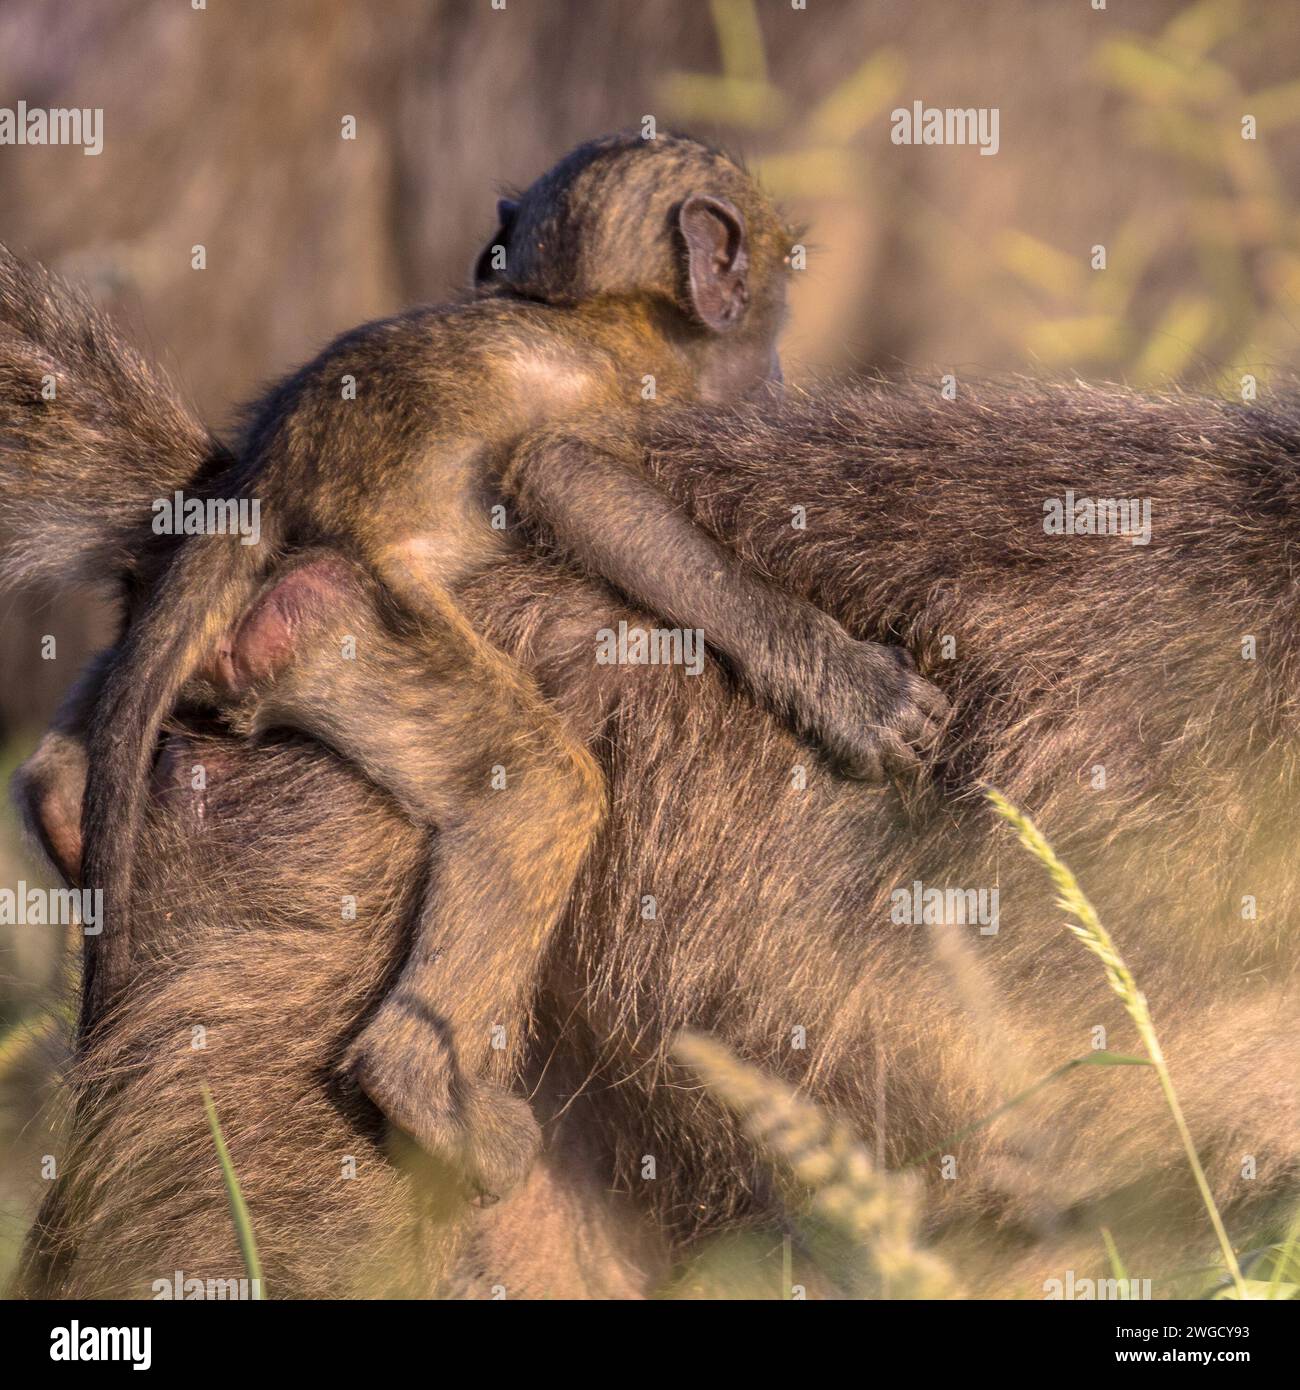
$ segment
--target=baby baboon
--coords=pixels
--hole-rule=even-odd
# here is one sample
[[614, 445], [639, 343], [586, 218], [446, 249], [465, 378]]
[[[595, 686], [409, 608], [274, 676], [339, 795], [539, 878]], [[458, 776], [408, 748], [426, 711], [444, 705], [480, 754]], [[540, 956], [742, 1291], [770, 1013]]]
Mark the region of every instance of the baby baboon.
[[88, 955], [83, 1027], [101, 1010], [130, 960], [126, 926], [117, 917], [130, 880], [136, 821], [162, 718], [286, 552], [323, 543], [363, 562], [377, 577], [424, 666], [430, 718], [407, 723], [408, 743], [320, 691], [277, 685], [276, 654], [316, 595], [280, 589], [217, 672], [225, 689], [254, 694], [249, 730], [287, 724], [318, 736], [356, 763], [418, 823], [438, 829], [436, 890], [401, 981], [357, 1042], [350, 1062], [371, 1098], [432, 1152], [453, 1155], [486, 1190], [507, 1187], [524, 1164], [536, 1129], [522, 1103], [472, 1078], [482, 1071], [494, 1022], [518, 1016], [546, 942], [603, 812], [604, 792], [596, 765], [518, 670], [464, 621], [454, 592], [507, 553], [506, 535], [489, 518], [494, 489], [507, 489], [581, 561], [672, 622], [700, 629], [760, 697], [817, 737], [851, 774], [868, 777], [915, 762], [909, 740], [928, 745], [945, 706], [898, 650], [853, 640], [831, 618], [769, 585], [696, 529], [638, 471], [636, 441], [649, 411], [642, 399], [715, 401], [751, 395], [778, 374], [775, 342], [784, 317], [787, 236], [770, 203], [737, 165], [692, 140], [613, 137], [582, 146], [501, 211], [502, 227], [476, 267], [477, 295], [453, 306], [416, 311], [348, 333], [256, 405], [233, 457], [209, 456], [199, 495], [262, 505], [262, 547], [219, 533], [188, 538], [177, 549], [155, 591], [143, 592], [93, 708], [83, 830], [85, 884], [104, 889], [106, 928]]

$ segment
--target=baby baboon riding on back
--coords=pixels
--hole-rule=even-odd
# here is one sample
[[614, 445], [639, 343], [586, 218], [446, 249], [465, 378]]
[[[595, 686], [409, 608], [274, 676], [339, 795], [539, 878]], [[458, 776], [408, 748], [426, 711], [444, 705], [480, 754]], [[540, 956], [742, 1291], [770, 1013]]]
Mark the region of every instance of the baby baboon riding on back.
[[[646, 414], [674, 402], [721, 401], [753, 394], [778, 375], [775, 341], [785, 316], [786, 232], [750, 177], [723, 156], [688, 139], [613, 137], [582, 146], [501, 211], [501, 228], [476, 267], [477, 293], [456, 305], [414, 311], [349, 332], [255, 405], [238, 449], [206, 460], [199, 495], [261, 503], [262, 545], [215, 533], [184, 540], [152, 592], [136, 591], [130, 623], [97, 692], [83, 692], [79, 706], [93, 710], [84, 819], [83, 885], [104, 889], [108, 925], [88, 960], [82, 1026], [92, 1026], [130, 966], [125, 910], [142, 799], [161, 724], [182, 693], [240, 703], [242, 728], [296, 727], [326, 741], [389, 792], [412, 820], [436, 830], [436, 874], [400, 981], [354, 1044], [349, 1065], [374, 1102], [433, 1152], [453, 1159], [485, 1191], [507, 1188], [531, 1158], [537, 1129], [525, 1104], [482, 1080], [494, 1024], [520, 1017], [537, 965], [604, 808], [599, 769], [515, 666], [474, 632], [457, 607], [456, 587], [500, 561], [510, 542], [491, 515], [503, 492], [585, 566], [674, 624], [698, 629], [755, 693], [819, 741], [850, 774], [872, 777], [912, 761], [911, 743], [929, 741], [944, 702], [892, 649], [855, 641], [823, 612], [773, 587], [692, 525], [638, 468]], [[315, 544], [333, 548], [371, 572], [424, 677], [425, 701], [382, 726], [350, 705], [322, 665], [295, 664], [295, 630], [330, 603], [328, 575], [317, 568], [282, 574], [285, 557]], [[221, 641], [256, 601], [232, 645]]]

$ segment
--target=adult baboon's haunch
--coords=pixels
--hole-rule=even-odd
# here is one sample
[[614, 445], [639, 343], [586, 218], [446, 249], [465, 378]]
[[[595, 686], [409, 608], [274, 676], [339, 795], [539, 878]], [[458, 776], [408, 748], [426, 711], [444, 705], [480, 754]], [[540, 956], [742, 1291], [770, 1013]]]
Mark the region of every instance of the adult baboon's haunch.
[[[392, 980], [426, 869], [427, 841], [357, 774], [318, 746], [296, 737], [251, 749], [231, 739], [176, 727], [163, 740], [141, 843], [143, 872], [132, 918], [148, 948], [125, 1008], [72, 1068], [73, 1085], [96, 1101], [78, 1106], [69, 1131], [52, 1141], [60, 1175], [30, 1234], [18, 1288], [26, 1296], [153, 1296], [156, 1280], [175, 1290], [174, 1271], [209, 1298], [245, 1274], [197, 1087], [209, 1084], [251, 1210], [269, 1297], [492, 1297], [498, 1285], [514, 1297], [626, 1297], [645, 1292], [663, 1260], [652, 1232], [608, 1192], [597, 1136], [582, 1133], [583, 1107], [548, 1129], [547, 1152], [520, 1189], [489, 1211], [466, 1208], [463, 1186], [412, 1147], [385, 1141], [383, 1117], [337, 1075], [342, 1049]], [[549, 1114], [565, 1100], [547, 1076], [537, 1095]], [[339, 910], [346, 896], [355, 896], [355, 917]], [[205, 769], [207, 788], [194, 789], [197, 767]], [[62, 814], [47, 796], [46, 818]]]
[[[604, 762], [613, 790], [610, 828], [580, 881], [537, 1008], [534, 1067], [558, 1059], [597, 1172], [684, 1250], [704, 1232], [766, 1215], [759, 1162], [717, 1109], [669, 1065], [667, 1045], [681, 1024], [710, 1030], [846, 1114], [891, 1164], [939, 1148], [956, 1162], [926, 1162], [935, 1225], [954, 1241], [964, 1219], [1003, 1212], [1010, 1223], [988, 1279], [969, 1256], [974, 1288], [1038, 1291], [1043, 1272], [1087, 1267], [1097, 1252], [1095, 1201], [1133, 1263], [1201, 1236], [1190, 1187], [1153, 1078], [1140, 1069], [1080, 1069], [1010, 1114], [1015, 1122], [951, 1140], [1014, 1091], [1098, 1044], [1126, 1053], [1140, 1048], [1092, 958], [1064, 931], [1041, 872], [991, 819], [974, 787], [992, 781], [1033, 813], [1092, 894], [1149, 997], [1193, 1131], [1236, 1235], [1295, 1177], [1297, 1051], [1292, 800], [1298, 643], [1288, 556], [1296, 542], [1300, 424], [1286, 411], [1083, 390], [989, 392], [948, 402], [921, 388], [875, 388], [665, 423], [652, 464], [698, 520], [780, 581], [833, 612], [855, 635], [900, 637], [956, 705], [938, 770], [944, 795], [902, 813], [894, 792], [843, 784], [734, 689], [724, 670], [596, 664], [596, 632], [640, 618], [562, 568], [525, 555], [465, 591], [466, 612], [524, 664]], [[230, 840], [209, 795], [210, 892], [229, 884], [250, 909], [231, 936], [166, 938], [118, 1036], [148, 1040], [64, 1166], [82, 1188], [43, 1243], [68, 1235], [75, 1251], [58, 1288], [81, 1292], [171, 1265], [224, 1220], [224, 1202], [197, 1119], [176, 1120], [193, 1080], [157, 1039], [180, 1031], [190, 1066], [190, 1026], [239, 997], [250, 1035], [260, 1012], [279, 1023], [222, 1051], [214, 1088], [269, 1245], [281, 1293], [312, 1288], [335, 1202], [355, 1213], [364, 1188], [326, 1188], [340, 1140], [236, 1119], [259, 1089], [297, 1096], [344, 1127], [329, 1069], [366, 991], [277, 939], [275, 910], [302, 880], [293, 852], [251, 861], [233, 803]], [[365, 846], [396, 833], [391, 810], [302, 779], [285, 825], [313, 826], [323, 912], [342, 878], [379, 872]], [[997, 932], [902, 922], [917, 885], [997, 893]], [[1068, 493], [1075, 532], [1082, 501], [1132, 499], [1151, 536], [1052, 534]], [[375, 1204], [370, 1230], [388, 1232], [407, 1189]], [[286, 974], [304, 992], [290, 1022], [280, 1011]], [[402, 914], [395, 902], [376, 930], [390, 933]], [[326, 755], [301, 752], [318, 780]]]

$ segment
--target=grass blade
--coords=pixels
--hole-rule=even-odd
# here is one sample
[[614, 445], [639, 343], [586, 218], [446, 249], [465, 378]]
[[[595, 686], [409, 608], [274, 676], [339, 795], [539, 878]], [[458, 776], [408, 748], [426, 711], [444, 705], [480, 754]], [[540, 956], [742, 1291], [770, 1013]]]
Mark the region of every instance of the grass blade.
[[226, 1188], [233, 1222], [235, 1226], [243, 1259], [251, 1285], [253, 1299], [262, 1299], [262, 1275], [259, 1256], [248, 1210], [226, 1145], [211, 1093], [206, 1083], [202, 1083], [200, 1088], [210, 1130], [214, 1141]]
[[[1280, 1247], [1276, 1250], [1275, 1261], [1266, 1296], [1269, 1300], [1295, 1298], [1295, 1293], [1282, 1291], [1289, 1286], [1283, 1283], [1285, 1277], [1293, 1277], [1295, 1272], [1300, 1270], [1300, 1205], [1294, 1214], [1286, 1235]], [[1293, 1283], [1290, 1288], [1296, 1287]]]
[[749, 1137], [770, 1157], [778, 1160], [810, 1194], [812, 1214], [853, 1241], [889, 1297], [933, 1299], [957, 1296], [956, 1282], [944, 1262], [918, 1244], [919, 1212], [918, 1186], [909, 1175], [881, 1172], [848, 1127], [785, 1082], [739, 1060], [722, 1043], [704, 1035], [683, 1030], [674, 1038], [673, 1055], [697, 1075], [710, 1094], [737, 1117]]
[[1102, 1226], [1101, 1232], [1112, 1274], [1116, 1280], [1124, 1281], [1127, 1288], [1128, 1282], [1128, 1275], [1115, 1242], [1109, 1229]]

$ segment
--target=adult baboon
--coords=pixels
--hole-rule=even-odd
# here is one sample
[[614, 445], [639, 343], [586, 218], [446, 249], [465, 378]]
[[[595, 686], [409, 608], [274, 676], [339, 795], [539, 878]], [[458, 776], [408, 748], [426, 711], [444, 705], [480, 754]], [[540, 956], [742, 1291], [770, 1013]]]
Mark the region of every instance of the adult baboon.
[[[1235, 1235], [1250, 1236], [1297, 1173], [1296, 875], [1285, 815], [1295, 774], [1293, 685], [1299, 650], [1286, 557], [1295, 538], [1300, 421], [1292, 411], [1082, 389], [989, 390], [948, 402], [922, 387], [834, 391], [752, 411], [697, 413], [663, 429], [651, 456], [656, 475], [707, 528], [861, 636], [903, 639], [955, 706], [936, 772], [942, 794], [902, 813], [896, 793], [842, 783], [712, 666], [695, 679], [672, 667], [596, 665], [596, 631], [638, 616], [543, 557], [522, 556], [465, 592], [466, 611], [521, 662], [606, 763], [614, 817], [579, 885], [537, 1006], [535, 1067], [556, 1057], [576, 1094], [595, 1168], [681, 1255], [707, 1232], [771, 1215], [760, 1162], [719, 1111], [672, 1066], [668, 1044], [681, 1025], [707, 1029], [849, 1117], [890, 1165], [928, 1153], [930, 1215], [978, 1290], [1041, 1292], [1043, 1274], [1094, 1262], [1101, 1219], [1147, 1262], [1209, 1240], [1153, 1077], [1138, 1068], [1081, 1068], [1010, 1114], [1018, 1120], [952, 1139], [1018, 1089], [1098, 1045], [1129, 1054], [1141, 1048], [1093, 958], [1063, 929], [1043, 873], [992, 819], [975, 788], [992, 782], [1033, 813], [1092, 895], [1150, 1000], [1194, 1136]], [[162, 1221], [124, 1196], [145, 1148], [171, 1177], [208, 1154], [155, 1142], [167, 1106], [143, 1116], [110, 1097], [100, 1117], [92, 1208], [74, 1220], [83, 1261], [62, 1288], [179, 1248], [216, 1215], [219, 1191]], [[278, 948], [272, 924], [218, 952], [202, 943], [155, 978], [171, 991], [207, 983], [198, 1017], [239, 978], [249, 1018], [281, 1016], [257, 959]], [[322, 1060], [338, 1051], [361, 986], [324, 1025], [303, 1009], [235, 1065], [223, 1113], [236, 1118], [278, 1042], [313, 1049], [298, 1083], [319, 1107], [330, 1106]], [[294, 793], [334, 874], [365, 876], [368, 837], [393, 834], [392, 811], [361, 797], [330, 830], [324, 801]], [[995, 935], [972, 925], [901, 924], [895, 892], [915, 885], [998, 893]], [[1150, 534], [1056, 534], [1068, 489], [1077, 533], [1083, 500], [1149, 502]], [[294, 1172], [322, 1170], [326, 1157], [306, 1132], [283, 1144], [263, 1129], [232, 1148], [254, 1183], [293, 1153]], [[261, 1218], [282, 1250], [286, 1292], [318, 1239], [298, 1197], [278, 1205], [267, 1192]], [[267, 923], [302, 865], [248, 861], [250, 847], [232, 837], [228, 858], [257, 889]], [[130, 1007], [143, 1034], [168, 1014], [142, 983]], [[1000, 1240], [968, 1248], [958, 1234], [975, 1219], [1000, 1221]], [[292, 971], [300, 989], [330, 991], [306, 957]], [[174, 1064], [141, 1057], [140, 1085]], [[294, 752], [320, 779], [325, 754]]]

